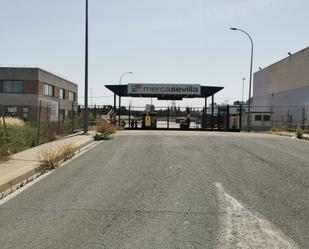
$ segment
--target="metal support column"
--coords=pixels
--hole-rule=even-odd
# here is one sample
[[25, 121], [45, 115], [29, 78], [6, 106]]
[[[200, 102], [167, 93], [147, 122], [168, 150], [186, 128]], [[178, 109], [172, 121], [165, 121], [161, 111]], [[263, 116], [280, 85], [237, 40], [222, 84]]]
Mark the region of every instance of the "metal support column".
[[242, 118], [243, 106], [244, 105], [240, 104], [239, 109], [239, 131], [241, 131], [242, 127]]
[[121, 96], [119, 96], [119, 105], [118, 120], [118, 124], [120, 127], [121, 123]]
[[129, 106], [129, 110], [128, 123], [128, 127], [131, 128], [131, 106]]
[[204, 127], [202, 128], [206, 129], [207, 127], [207, 97], [205, 97], [204, 110], [204, 117], [203, 121]]
[[114, 94], [114, 110], [116, 113], [116, 94]]
[[220, 124], [220, 106], [218, 106], [218, 110], [217, 121], [217, 125], [219, 131], [221, 129]]
[[210, 96], [212, 97], [211, 112], [211, 130], [215, 129], [214, 128], [214, 95]]
[[229, 121], [230, 120], [229, 113], [229, 105], [227, 105], [226, 108], [226, 131], [229, 131], [230, 130], [230, 126]]
[[95, 103], [94, 108], [94, 115], [96, 121], [97, 115], [97, 107]]
[[168, 106], [167, 113], [167, 127], [169, 130], [169, 120], [170, 110]]

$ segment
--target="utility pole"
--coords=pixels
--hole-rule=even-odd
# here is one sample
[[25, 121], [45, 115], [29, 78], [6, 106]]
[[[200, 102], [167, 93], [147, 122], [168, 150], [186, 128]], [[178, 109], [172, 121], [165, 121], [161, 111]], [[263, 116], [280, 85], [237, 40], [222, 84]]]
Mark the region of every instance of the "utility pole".
[[86, 0], [86, 9], [85, 28], [85, 79], [84, 104], [84, 133], [87, 133], [88, 131], [88, 0]]

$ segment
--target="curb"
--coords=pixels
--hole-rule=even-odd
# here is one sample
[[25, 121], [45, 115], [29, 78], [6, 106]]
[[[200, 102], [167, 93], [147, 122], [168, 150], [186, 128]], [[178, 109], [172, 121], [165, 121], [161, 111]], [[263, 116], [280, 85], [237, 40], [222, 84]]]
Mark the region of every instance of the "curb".
[[[38, 162], [36, 167], [33, 169], [21, 175], [17, 176], [13, 179], [8, 182], [1, 185], [0, 186], [0, 200], [17, 190], [25, 185], [30, 182], [42, 175], [46, 172], [42, 172], [40, 168], [41, 166], [39, 162]], [[96, 142], [97, 141], [90, 140], [78, 146], [76, 150], [75, 155], [77, 155], [81, 153], [82, 149], [85, 149], [92, 144]]]
[[[267, 132], [267, 134], [276, 135], [278, 136], [291, 137], [291, 138], [295, 136], [287, 134], [281, 133], [277, 133]], [[309, 137], [303, 136], [303, 138], [301, 139], [297, 139], [300, 140], [304, 140], [309, 141]]]

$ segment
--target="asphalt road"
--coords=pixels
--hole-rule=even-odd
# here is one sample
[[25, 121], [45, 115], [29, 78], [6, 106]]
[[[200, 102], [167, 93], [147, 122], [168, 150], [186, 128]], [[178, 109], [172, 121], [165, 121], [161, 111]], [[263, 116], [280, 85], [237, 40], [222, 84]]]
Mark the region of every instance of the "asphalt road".
[[289, 138], [269, 135], [253, 135], [232, 133], [190, 132], [122, 132], [114, 140], [104, 142], [64, 167], [60, 168], [9, 201], [0, 206], [0, 249], [45, 248], [99, 248], [152, 249], [231, 248], [267, 248], [271, 249], [300, 248], [309, 249], [309, 143]]

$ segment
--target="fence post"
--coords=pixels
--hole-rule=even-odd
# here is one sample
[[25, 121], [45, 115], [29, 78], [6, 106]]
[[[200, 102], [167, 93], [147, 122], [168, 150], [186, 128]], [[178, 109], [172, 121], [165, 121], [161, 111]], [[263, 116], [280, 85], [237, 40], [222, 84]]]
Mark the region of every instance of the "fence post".
[[168, 106], [167, 113], [167, 129], [169, 129], [169, 120], [170, 110]]
[[218, 104], [218, 111], [217, 120], [217, 124], [218, 130], [222, 129], [220, 127], [220, 107]]
[[38, 120], [37, 127], [37, 145], [41, 144], [40, 143], [40, 126], [41, 112], [41, 99], [39, 102]]
[[72, 131], [74, 131], [74, 124], [75, 126], [74, 121], [75, 117], [74, 108], [74, 102], [72, 102], [71, 117], [72, 121], [71, 119]]
[[202, 129], [205, 129], [206, 125], [205, 124], [205, 108], [203, 108], [202, 111], [202, 119], [201, 126], [202, 124]]
[[243, 109], [242, 111], [243, 107], [242, 104], [240, 104], [239, 109], [239, 131], [241, 131], [242, 127], [242, 115]]
[[302, 130], [304, 130], [305, 126], [305, 105], [302, 109]]
[[4, 129], [5, 138], [8, 138], [7, 127], [6, 128], [5, 115], [5, 111], [4, 113], [3, 108], [1, 104], [0, 106], [0, 110], [2, 114], [2, 117]]
[[214, 128], [214, 95], [210, 96], [212, 97], [211, 110], [211, 130], [215, 129]]
[[131, 125], [131, 105], [129, 105], [129, 111], [128, 122], [128, 126], [130, 129]]

